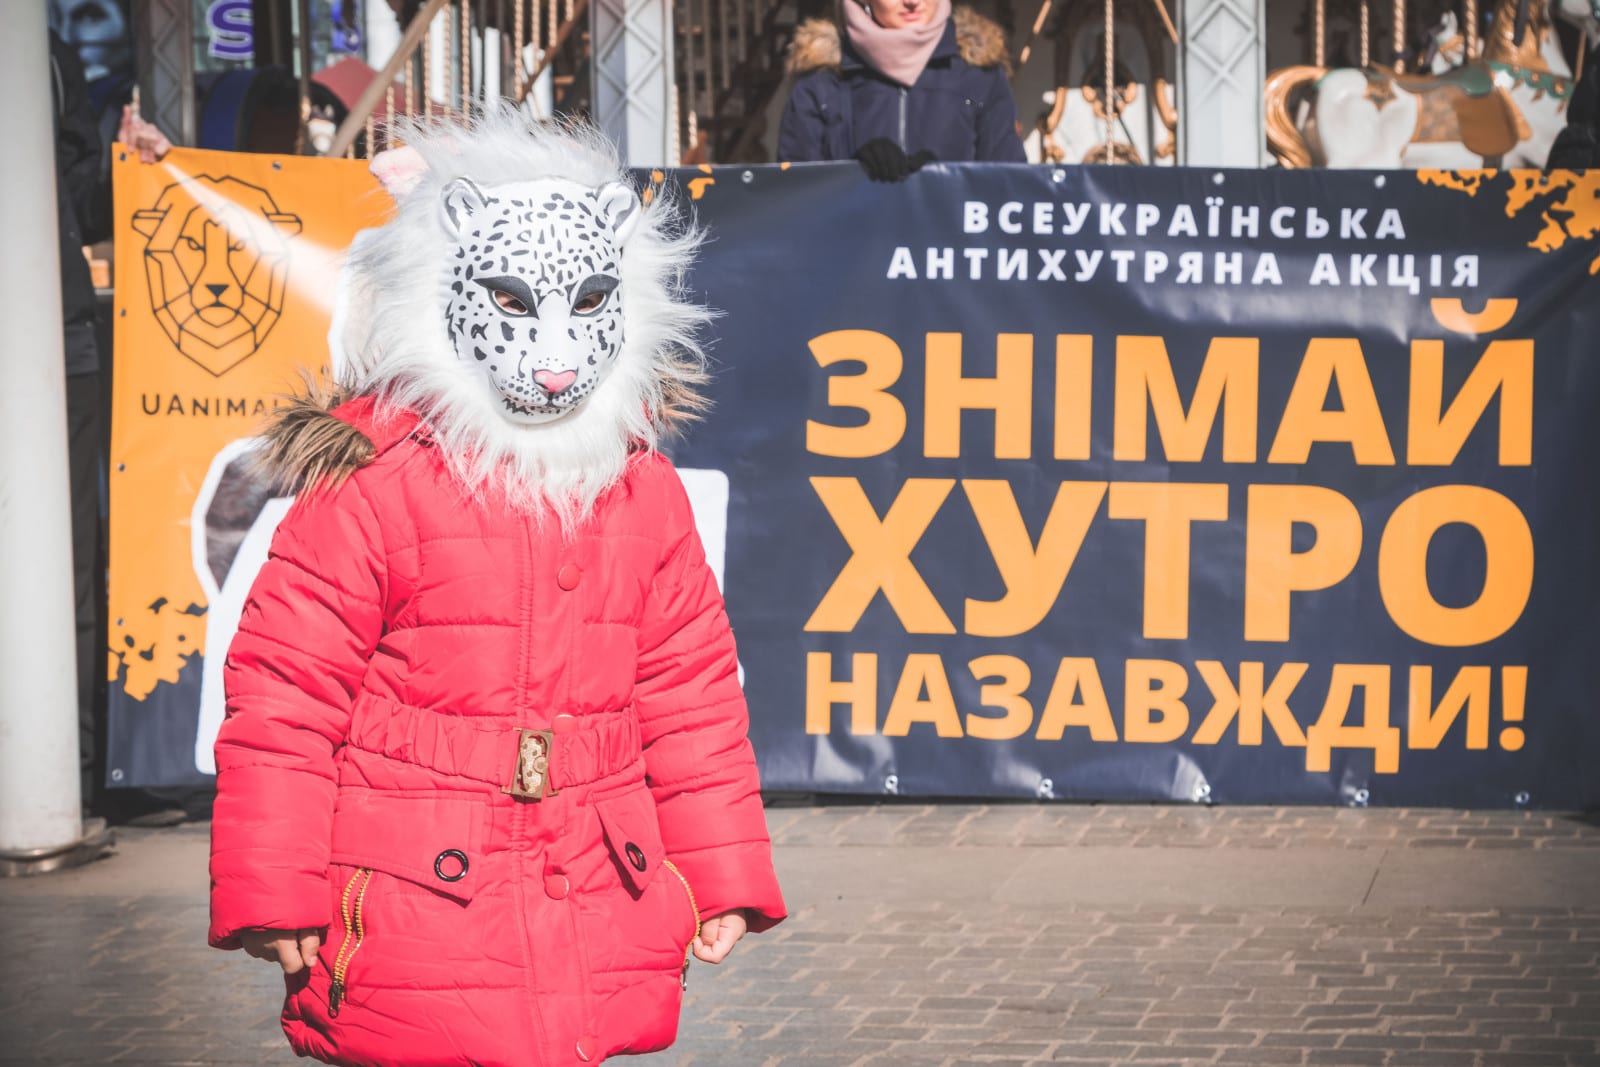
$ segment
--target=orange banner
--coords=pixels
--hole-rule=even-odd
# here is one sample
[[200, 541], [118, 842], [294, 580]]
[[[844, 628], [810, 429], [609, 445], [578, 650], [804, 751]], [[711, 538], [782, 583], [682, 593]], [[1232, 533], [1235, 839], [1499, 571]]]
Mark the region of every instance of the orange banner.
[[177, 149], [153, 166], [118, 148], [114, 161], [116, 307], [110, 467], [109, 671], [111, 712], [110, 776], [113, 786], [139, 785], [144, 774], [124, 768], [167, 765], [170, 784], [174, 749], [195, 752], [195, 778], [211, 773], [210, 743], [222, 715], [221, 658], [206, 666], [207, 648], [225, 648], [273, 528], [288, 506], [250, 472], [249, 458], [260, 422], [307, 371], [326, 370], [341, 256], [359, 230], [381, 223], [391, 203], [360, 162]]

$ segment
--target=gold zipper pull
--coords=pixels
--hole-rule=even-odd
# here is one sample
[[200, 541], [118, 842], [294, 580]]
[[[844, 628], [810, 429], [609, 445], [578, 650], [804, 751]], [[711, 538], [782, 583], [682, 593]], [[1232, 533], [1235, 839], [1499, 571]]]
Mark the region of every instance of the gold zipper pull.
[[695, 931], [685, 949], [684, 961], [680, 979], [682, 989], [687, 990], [689, 965], [692, 959], [694, 942], [699, 939], [702, 928], [697, 900], [689, 881], [672, 861], [664, 858], [662, 862], [682, 883], [695, 916]]
[[[362, 908], [367, 887], [371, 880], [372, 870], [368, 868], [360, 868], [348, 881], [342, 894], [340, 916], [346, 931], [346, 935], [332, 967], [333, 977], [329, 989], [328, 1001], [330, 1018], [338, 1016], [347, 991], [345, 978], [348, 965], [364, 939], [364, 925], [362, 919]], [[354, 900], [352, 908], [352, 894], [354, 890]], [[356, 890], [358, 880], [361, 886]]]

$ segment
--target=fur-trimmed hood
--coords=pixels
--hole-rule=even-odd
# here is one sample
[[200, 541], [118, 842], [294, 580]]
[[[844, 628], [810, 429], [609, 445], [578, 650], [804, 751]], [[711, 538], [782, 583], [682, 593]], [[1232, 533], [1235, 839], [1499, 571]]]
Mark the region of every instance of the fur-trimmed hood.
[[[956, 6], [952, 12], [951, 19], [960, 56], [969, 65], [983, 69], [1000, 67], [1009, 75], [1013, 69], [1004, 32], [999, 25], [966, 6]], [[838, 70], [842, 61], [841, 32], [837, 23], [829, 19], [808, 19], [796, 29], [786, 67], [791, 74], [803, 74], [822, 69]]]
[[347, 389], [312, 382], [304, 392], [291, 397], [275, 411], [260, 435], [261, 446], [251, 460], [257, 474], [279, 493], [291, 495], [334, 489], [376, 457], [383, 446], [391, 444], [387, 435], [374, 431], [371, 418], [375, 402], [370, 396], [353, 401]]

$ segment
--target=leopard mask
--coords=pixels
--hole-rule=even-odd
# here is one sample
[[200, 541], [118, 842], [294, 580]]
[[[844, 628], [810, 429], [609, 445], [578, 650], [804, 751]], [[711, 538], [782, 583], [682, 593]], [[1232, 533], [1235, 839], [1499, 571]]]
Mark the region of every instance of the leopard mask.
[[454, 246], [447, 260], [448, 292], [445, 313], [451, 339], [461, 362], [478, 367], [500, 399], [508, 420], [535, 425], [568, 416], [593, 394], [615, 364], [624, 344], [624, 292], [620, 290], [622, 249], [638, 223], [640, 199], [632, 189], [617, 182], [593, 189], [562, 180], [535, 181], [482, 189], [465, 176], [446, 185], [441, 203], [443, 224]]
[[349, 393], [376, 395], [381, 408], [405, 408], [423, 416], [450, 467], [473, 493], [501, 492], [511, 506], [556, 516], [570, 529], [623, 473], [632, 453], [654, 448], [662, 436], [696, 413], [705, 360], [697, 341], [710, 313], [687, 299], [681, 282], [701, 237], [666, 187], [652, 187], [644, 196], [630, 183], [613, 146], [592, 127], [537, 121], [510, 107], [492, 108], [466, 125], [404, 125], [395, 132], [406, 147], [374, 159], [372, 170], [397, 201], [388, 224], [358, 235], [343, 276], [350, 321], [335, 344], [348, 366], [342, 381]]

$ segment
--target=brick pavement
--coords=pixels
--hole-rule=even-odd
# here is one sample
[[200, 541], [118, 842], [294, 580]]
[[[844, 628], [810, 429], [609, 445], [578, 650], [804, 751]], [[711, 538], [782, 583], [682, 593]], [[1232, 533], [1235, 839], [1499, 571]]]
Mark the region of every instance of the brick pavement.
[[1282, 848], [1317, 843], [1346, 848], [1600, 848], [1600, 813], [1585, 815], [1529, 811], [1471, 812], [1426, 809], [1204, 807], [1171, 805], [973, 804], [897, 804], [769, 808], [769, 826], [776, 841], [787, 845], [849, 843], [1053, 846], [1112, 844], [1135, 847], [1207, 847]]
[[[967, 1063], [1360, 1065], [1506, 1067], [1600, 1064], [1600, 877], [1600, 828], [1591, 821], [1533, 812], [1478, 814], [1421, 811], [1047, 806], [884, 805], [769, 809], [794, 920], [741, 948], [729, 965], [693, 968], [680, 1045], [645, 1064], [926, 1065]], [[0, 920], [10, 951], [0, 958], [0, 1065], [292, 1064], [274, 1021], [278, 979], [257, 962], [204, 949], [204, 826], [125, 834], [122, 855], [84, 872], [0, 885]], [[1426, 887], [1384, 897], [1372, 889], [1389, 863], [1425, 859], [1462, 906], [1428, 907]], [[1096, 888], [1119, 883], [1074, 882], [1074, 871], [1109, 858], [1150, 874], [1149, 892]], [[1360, 868], [1342, 903], [1297, 904], [1330, 860]], [[1215, 872], [1254, 860], [1281, 868], [1285, 881], [1241, 894]], [[1519, 904], [1537, 886], [1563, 903]]]

